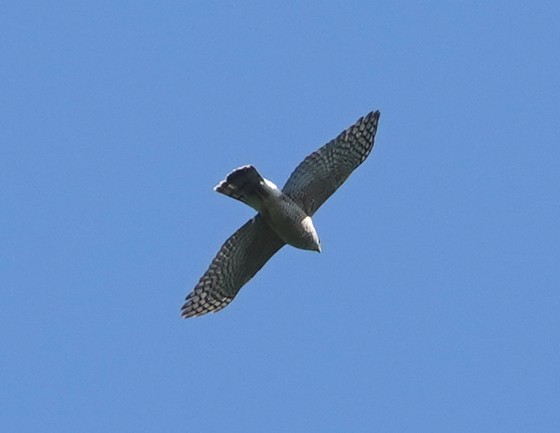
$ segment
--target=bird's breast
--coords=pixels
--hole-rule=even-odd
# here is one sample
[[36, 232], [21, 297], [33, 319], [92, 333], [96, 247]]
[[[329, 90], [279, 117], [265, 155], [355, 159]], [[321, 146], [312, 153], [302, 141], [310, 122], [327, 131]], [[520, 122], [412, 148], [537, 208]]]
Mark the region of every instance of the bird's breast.
[[285, 242], [297, 248], [309, 250], [317, 250], [318, 238], [310, 217], [292, 200], [284, 194], [279, 195], [281, 196], [271, 197], [264, 202], [260, 212], [264, 219], [279, 236]]

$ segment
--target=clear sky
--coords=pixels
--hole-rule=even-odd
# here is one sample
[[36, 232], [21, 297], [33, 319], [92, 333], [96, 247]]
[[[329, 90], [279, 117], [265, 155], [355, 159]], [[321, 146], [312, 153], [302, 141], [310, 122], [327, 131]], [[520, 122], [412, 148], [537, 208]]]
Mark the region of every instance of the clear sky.
[[[466, 2], [362, 1], [249, 2], [245, 1], [51, 1], [12, 1], [0, 6], [0, 424], [2, 432], [245, 432], [490, 432], [559, 432], [560, 423], [560, 4], [556, 1], [470, 1]], [[314, 221], [322, 242], [322, 255], [284, 247], [223, 312], [184, 321], [179, 308], [227, 237], [254, 214], [249, 207], [212, 191], [212, 187], [235, 167], [252, 162], [265, 176], [281, 186], [301, 159], [371, 110], [382, 110], [376, 146], [371, 156], [318, 212]]]

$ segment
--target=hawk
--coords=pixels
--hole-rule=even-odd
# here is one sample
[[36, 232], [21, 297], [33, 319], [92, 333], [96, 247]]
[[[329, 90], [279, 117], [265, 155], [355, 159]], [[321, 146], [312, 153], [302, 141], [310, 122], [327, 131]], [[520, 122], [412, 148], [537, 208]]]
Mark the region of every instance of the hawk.
[[355, 169], [365, 160], [372, 150], [380, 113], [376, 110], [361, 118], [337, 137], [306, 157], [293, 172], [281, 190], [270, 181], [262, 177], [254, 166], [248, 165], [235, 169], [213, 189], [218, 192], [241, 201], [255, 209], [258, 213], [233, 234], [222, 246], [205, 273], [188, 296], [181, 310], [182, 317], [187, 318], [221, 310], [231, 302], [240, 290], [285, 243], [301, 249], [321, 252], [320, 242], [311, 218], [320, 206], [338, 189]]

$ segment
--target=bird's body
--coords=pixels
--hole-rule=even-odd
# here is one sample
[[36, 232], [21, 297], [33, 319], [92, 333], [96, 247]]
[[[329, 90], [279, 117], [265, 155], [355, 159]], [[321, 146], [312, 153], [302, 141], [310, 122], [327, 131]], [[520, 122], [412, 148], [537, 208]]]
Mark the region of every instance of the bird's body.
[[285, 244], [306, 250], [321, 251], [319, 239], [311, 218], [320, 205], [345, 181], [355, 168], [367, 158], [373, 146], [379, 115], [377, 110], [360, 119], [336, 138], [308, 156], [296, 169], [281, 190], [270, 181], [262, 177], [253, 166], [247, 165], [234, 170], [213, 189], [243, 202], [257, 210], [258, 214], [244, 225], [226, 241], [199, 282], [188, 296], [182, 310], [183, 317], [190, 317], [218, 311], [230, 303], [243, 285], [251, 279], [273, 255]]
[[230, 173], [225, 180], [220, 182], [213, 190], [244, 202], [258, 211], [264, 220], [284, 242], [297, 248], [320, 252], [320, 243], [311, 219], [302, 208], [270, 181], [263, 178], [253, 166], [249, 165], [238, 168]]

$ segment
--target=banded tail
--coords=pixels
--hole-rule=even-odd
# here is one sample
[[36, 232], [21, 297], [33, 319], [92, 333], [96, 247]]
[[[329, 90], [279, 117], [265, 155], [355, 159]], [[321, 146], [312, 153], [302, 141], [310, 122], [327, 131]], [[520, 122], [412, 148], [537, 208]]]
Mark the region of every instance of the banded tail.
[[250, 165], [246, 165], [232, 171], [226, 178], [213, 188], [215, 191], [241, 201], [252, 207], [258, 211], [263, 198], [265, 198], [269, 193], [271, 186], [275, 186], [261, 176], [256, 169], [256, 168]]

